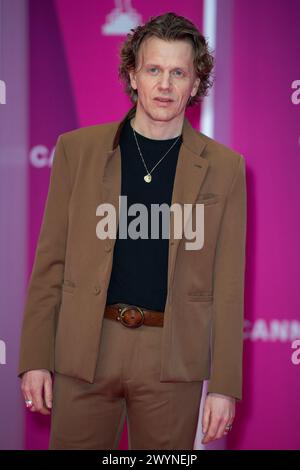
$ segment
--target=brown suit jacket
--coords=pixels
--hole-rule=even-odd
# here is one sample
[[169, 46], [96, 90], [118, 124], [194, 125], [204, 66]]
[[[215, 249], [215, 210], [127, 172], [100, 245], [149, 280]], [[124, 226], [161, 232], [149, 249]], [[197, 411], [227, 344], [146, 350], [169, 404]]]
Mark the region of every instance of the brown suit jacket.
[[[59, 135], [55, 150], [47, 199], [27, 294], [21, 337], [18, 376], [30, 369], [48, 369], [93, 383], [94, 379], [107, 290], [111, 272], [115, 239], [100, 240], [96, 235], [96, 226], [99, 220], [95, 210], [100, 203], [108, 202], [114, 205], [118, 213], [119, 196], [121, 192], [121, 172], [119, 138], [122, 124], [136, 112], [134, 106], [122, 120], [73, 130]], [[171, 203], [204, 203], [204, 246], [199, 250], [185, 250], [185, 238], [174, 238], [172, 216], [170, 220], [170, 230], [168, 268], [168, 287], [164, 319], [160, 381], [185, 382], [209, 379], [208, 391], [232, 396], [242, 400], [242, 377], [246, 207], [245, 162], [243, 156], [194, 129], [185, 116], [183, 128], [183, 142], [180, 148]]]

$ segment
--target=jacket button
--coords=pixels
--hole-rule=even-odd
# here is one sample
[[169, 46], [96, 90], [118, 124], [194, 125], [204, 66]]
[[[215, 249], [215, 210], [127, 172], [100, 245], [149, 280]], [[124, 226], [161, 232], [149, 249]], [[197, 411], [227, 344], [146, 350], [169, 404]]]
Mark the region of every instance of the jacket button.
[[101, 290], [100, 287], [96, 286], [94, 288], [94, 293], [95, 295], [99, 294], [100, 290]]
[[111, 251], [111, 246], [110, 245], [106, 245], [105, 248], [106, 251], [109, 252]]

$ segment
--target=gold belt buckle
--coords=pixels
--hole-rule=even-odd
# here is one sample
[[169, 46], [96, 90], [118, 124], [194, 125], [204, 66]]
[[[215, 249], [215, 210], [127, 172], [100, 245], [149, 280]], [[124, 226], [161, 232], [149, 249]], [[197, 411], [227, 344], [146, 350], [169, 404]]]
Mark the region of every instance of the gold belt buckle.
[[[125, 307], [119, 308], [120, 313], [118, 317], [116, 318], [125, 326], [131, 328], [136, 328], [142, 326], [143, 322], [144, 324], [145, 315], [144, 317], [144, 312], [140, 307], [133, 305], [126, 305]], [[139, 323], [133, 323], [131, 324], [126, 322], [124, 318], [125, 312], [130, 309], [137, 310], [139, 311], [141, 315], [141, 319]]]

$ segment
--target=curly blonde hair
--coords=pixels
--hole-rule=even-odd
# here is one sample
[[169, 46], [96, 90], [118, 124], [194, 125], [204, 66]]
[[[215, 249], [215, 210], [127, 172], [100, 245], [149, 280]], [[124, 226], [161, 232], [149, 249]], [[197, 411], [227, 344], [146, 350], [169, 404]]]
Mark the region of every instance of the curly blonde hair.
[[131, 70], [135, 70], [140, 46], [145, 39], [153, 36], [166, 41], [179, 40], [185, 40], [190, 42], [194, 51], [194, 67], [196, 76], [200, 78], [200, 83], [196, 95], [188, 99], [187, 106], [191, 106], [202, 100], [202, 98], [208, 94], [208, 89], [213, 85], [212, 71], [214, 64], [214, 60], [205, 37], [199, 31], [192, 22], [187, 19], [172, 12], [168, 12], [159, 16], [151, 17], [149, 21], [143, 25], [130, 30], [132, 33], [127, 33], [127, 39], [122, 43], [119, 51], [120, 59], [120, 63], [118, 72], [119, 78], [124, 82], [125, 86], [124, 90], [129, 96], [133, 103], [137, 104], [137, 91], [131, 87], [129, 72]]

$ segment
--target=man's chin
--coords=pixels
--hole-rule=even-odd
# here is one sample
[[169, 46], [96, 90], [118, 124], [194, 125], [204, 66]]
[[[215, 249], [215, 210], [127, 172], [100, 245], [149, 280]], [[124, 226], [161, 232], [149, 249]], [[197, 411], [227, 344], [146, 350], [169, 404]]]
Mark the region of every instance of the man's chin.
[[151, 109], [149, 112], [149, 116], [150, 115], [152, 119], [162, 121], [169, 121], [176, 117], [176, 115], [173, 111], [166, 109], [158, 109], [160, 110], [155, 109]]

